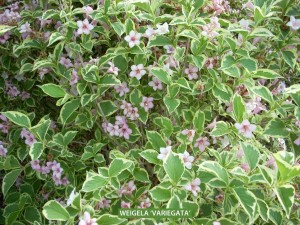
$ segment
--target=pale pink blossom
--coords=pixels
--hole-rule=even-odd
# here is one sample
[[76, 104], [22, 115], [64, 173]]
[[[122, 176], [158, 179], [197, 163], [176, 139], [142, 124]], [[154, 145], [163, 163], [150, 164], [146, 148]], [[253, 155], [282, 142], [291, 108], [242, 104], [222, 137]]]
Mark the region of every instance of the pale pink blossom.
[[259, 97], [255, 97], [257, 98], [251, 99], [246, 103], [246, 107], [248, 114], [257, 114], [262, 111], [265, 111], [266, 110], [266, 106], [261, 103], [261, 98]]
[[71, 80], [69, 84], [72, 85], [76, 84], [78, 82], [79, 78], [78, 74], [77, 76], [77, 71], [73, 69], [71, 75]]
[[250, 167], [247, 163], [243, 163], [239, 166], [247, 173], [250, 172]]
[[119, 127], [118, 125], [114, 125], [110, 123], [108, 123], [107, 130], [111, 136], [119, 136]]
[[242, 18], [239, 22], [240, 26], [244, 29], [247, 30], [251, 29], [249, 27], [250, 24], [248, 20], [243, 19]]
[[221, 223], [217, 221], [213, 222], [213, 225], [221, 225]]
[[115, 66], [113, 62], [108, 62], [108, 63], [110, 66], [107, 71], [107, 73], [112, 73], [116, 75], [118, 75], [119, 68]]
[[151, 202], [149, 198], [145, 199], [147, 200], [141, 202], [140, 204], [141, 205], [137, 207], [139, 208], [149, 208], [151, 206]]
[[127, 124], [125, 124], [121, 126], [118, 131], [119, 132], [119, 136], [122, 137], [123, 137], [128, 140], [129, 139], [131, 134], [132, 134], [132, 129], [129, 128]]
[[131, 206], [131, 204], [129, 202], [121, 201], [121, 208], [130, 208]]
[[215, 117], [211, 123], [207, 126], [208, 129], [212, 129], [216, 126], [217, 122], [217, 117]]
[[200, 187], [199, 187], [201, 182], [199, 178], [197, 178], [194, 180], [189, 184], [184, 187], [185, 189], [186, 190], [191, 191], [194, 196], [196, 197], [198, 194], [199, 191], [200, 193]]
[[70, 59], [69, 58], [61, 57], [60, 60], [60, 64], [64, 65], [66, 68], [69, 68], [73, 66], [73, 65]]
[[187, 73], [189, 80], [197, 79], [198, 77], [198, 73], [197, 75], [198, 69], [198, 68], [191, 64], [189, 64], [189, 67], [184, 69], [184, 71], [186, 75]]
[[123, 100], [121, 105], [120, 108], [124, 110], [124, 115], [126, 115], [126, 116], [131, 112], [132, 108], [132, 107], [131, 103], [129, 103]]
[[2, 142], [0, 142], [0, 156], [5, 157], [6, 157], [8, 151], [7, 150], [2, 144]]
[[175, 48], [171, 45], [166, 45], [165, 44], [164, 49], [166, 49], [166, 52], [169, 54], [173, 54], [175, 52]]
[[149, 82], [148, 85], [154, 88], [152, 89], [156, 91], [157, 90], [161, 90], [163, 89], [162, 84], [162, 83], [158, 78], [154, 77], [153, 77], [152, 81]]
[[110, 206], [111, 200], [108, 200], [103, 197], [102, 198], [99, 202], [98, 201], [97, 208], [102, 208], [100, 209], [105, 208], [110, 208]]
[[146, 74], [146, 70], [144, 70], [144, 68], [143, 64], [139, 64], [137, 65], [132, 65], [131, 67], [131, 71], [129, 75], [130, 77], [134, 77], [139, 80], [140, 80], [142, 76]]
[[182, 159], [183, 159], [185, 167], [188, 169], [191, 169], [192, 167], [192, 162], [194, 161], [194, 157], [193, 156], [189, 156], [191, 155], [186, 151], [183, 153], [179, 154]]
[[147, 97], [143, 96], [142, 101], [140, 105], [142, 107], [143, 107], [146, 112], [150, 111], [148, 110], [154, 107], [153, 101], [153, 97]]
[[31, 27], [30, 29], [30, 25], [27, 21], [25, 24], [21, 25], [20, 29], [20, 33], [31, 33], [32, 31]]
[[256, 125], [250, 124], [250, 122], [246, 119], [247, 120], [243, 120], [242, 123], [236, 123], [235, 126], [238, 130], [239, 133], [248, 138], [250, 138], [254, 135], [251, 133], [256, 130]]
[[203, 152], [206, 148], [206, 147], [210, 145], [209, 141], [208, 143], [208, 138], [206, 137], [199, 137], [196, 141], [194, 147], [198, 147], [201, 152]]
[[210, 23], [203, 26], [202, 25], [202, 30], [203, 30], [201, 34], [204, 36], [209, 37], [207, 38], [212, 38], [216, 37], [219, 33], [216, 30], [220, 28], [220, 23], [219, 25], [218, 19], [217, 17], [213, 17], [210, 19]]
[[78, 225], [98, 225], [95, 218], [91, 218], [91, 217], [89, 212], [84, 212], [84, 216], [83, 219], [81, 219]]
[[266, 166], [271, 168], [276, 169], [277, 167], [276, 161], [275, 160], [273, 156], [271, 155], [266, 163]]
[[140, 43], [141, 34], [136, 32], [132, 30], [133, 31], [130, 31], [129, 35], [125, 36], [125, 38], [124, 38], [126, 42], [128, 42], [130, 48], [134, 47], [135, 45], [139, 45]]
[[188, 136], [189, 141], [191, 141], [192, 142], [195, 135], [195, 130], [191, 129], [186, 129], [181, 132], [184, 136], [185, 135]]
[[166, 159], [168, 155], [172, 150], [171, 151], [171, 146], [167, 146], [166, 148], [161, 147], [160, 150], [160, 154], [156, 157], [161, 160], [162, 160]]
[[165, 33], [169, 33], [169, 28], [168, 23], [165, 22], [165, 23], [161, 25], [162, 24], [157, 24], [157, 32], [156, 30], [157, 34], [162, 35], [167, 34]]
[[116, 116], [115, 119], [116, 119], [115, 124], [120, 126], [127, 125], [126, 117], [124, 116]]
[[148, 26], [147, 30], [145, 32], [144, 36], [147, 38], [149, 38], [157, 34], [157, 31], [155, 30], [150, 26]]
[[94, 26], [91, 24], [89, 22], [86, 18], [84, 21], [77, 21], [77, 24], [78, 28], [77, 33], [78, 35], [83, 34], [88, 34], [86, 35], [90, 34], [90, 31], [93, 30]]
[[287, 26], [291, 27], [292, 30], [298, 30], [300, 27], [300, 19], [296, 19], [293, 15], [292, 17], [291, 15], [290, 20], [287, 24]]
[[133, 180], [130, 181], [122, 186], [119, 191], [119, 195], [121, 196], [124, 195], [132, 195], [133, 191], [136, 190], [136, 187]]
[[121, 98], [123, 96], [130, 91], [128, 87], [126, 82], [123, 82], [119, 85], [114, 85], [114, 90], [115, 88], [116, 93], [118, 93]]
[[251, 9], [249, 10], [254, 10], [254, 5], [251, 0], [246, 3], [242, 5], [243, 10], [245, 8]]
[[298, 135], [298, 137], [294, 142], [295, 145], [299, 146], [300, 144], [300, 135]]
[[35, 160], [30, 162], [31, 166], [32, 169], [35, 170], [40, 170], [41, 168], [40, 164], [40, 160]]
[[83, 10], [86, 15], [88, 15], [92, 13], [94, 11], [92, 7], [88, 6], [83, 6], [85, 7], [82, 7]]
[[239, 147], [237, 153], [237, 158], [240, 159], [243, 157], [244, 153], [242, 149], [242, 148]]

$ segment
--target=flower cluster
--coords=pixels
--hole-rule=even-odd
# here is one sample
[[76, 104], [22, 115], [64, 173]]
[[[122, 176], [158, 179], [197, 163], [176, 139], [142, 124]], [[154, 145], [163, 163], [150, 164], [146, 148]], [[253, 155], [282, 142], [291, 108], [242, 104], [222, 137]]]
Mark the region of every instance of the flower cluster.
[[36, 141], [36, 140], [33, 134], [24, 128], [23, 128], [20, 135], [22, 137], [20, 138], [25, 138], [25, 142], [28, 146], [32, 146]]
[[110, 136], [115, 136], [124, 137], [125, 139], [129, 139], [131, 134], [132, 134], [132, 130], [127, 123], [127, 121], [125, 117], [123, 116], [116, 116], [115, 120], [115, 124], [104, 122], [102, 125], [102, 127], [105, 132], [110, 134]]
[[32, 169], [40, 173], [45, 175], [50, 173], [52, 170], [52, 176], [51, 176], [56, 186], [61, 185], [66, 186], [70, 183], [67, 177], [66, 176], [62, 177], [63, 173], [63, 168], [59, 165], [61, 164], [55, 161], [55, 160], [51, 162], [49, 161], [44, 165], [40, 165], [40, 160], [35, 160], [30, 162]]
[[2, 142], [0, 140], [0, 156], [2, 157], [6, 157], [8, 150], [7, 152], [7, 148], [4, 147]]

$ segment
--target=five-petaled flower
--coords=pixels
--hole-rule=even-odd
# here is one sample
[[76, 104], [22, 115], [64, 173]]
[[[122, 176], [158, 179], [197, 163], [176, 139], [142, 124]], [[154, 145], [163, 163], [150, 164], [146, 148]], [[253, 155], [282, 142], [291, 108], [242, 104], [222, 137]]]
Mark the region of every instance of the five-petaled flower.
[[134, 77], [139, 80], [140, 80], [142, 76], [146, 74], [146, 70], [144, 70], [144, 68], [143, 64], [139, 64], [137, 65], [133, 65], [131, 66], [131, 70], [132, 70], [129, 75], [130, 77]]
[[89, 22], [86, 18], [84, 21], [77, 21], [78, 31], [77, 29], [77, 34], [88, 34], [86, 35], [90, 34], [90, 31], [93, 30], [94, 26], [91, 24]]
[[191, 169], [192, 167], [192, 162], [194, 161], [194, 157], [193, 156], [189, 156], [191, 155], [186, 151], [183, 153], [179, 154], [182, 159], [183, 159], [185, 167], [188, 169]]
[[210, 143], [208, 142], [208, 138], [206, 137], [198, 137], [200, 138], [196, 139], [194, 147], [198, 147], [201, 152], [203, 152], [208, 145], [209, 147]]
[[298, 30], [300, 27], [300, 19], [296, 19], [293, 15], [292, 17], [291, 15], [290, 20], [287, 24], [287, 26], [291, 27], [292, 30]]
[[142, 107], [143, 107], [146, 112], [150, 111], [148, 110], [154, 107], [153, 101], [153, 97], [147, 97], [143, 96], [142, 101], [140, 105]]
[[135, 45], [139, 45], [140, 43], [141, 34], [132, 30], [132, 31], [129, 32], [129, 35], [125, 36], [125, 38], [124, 38], [126, 42], [128, 42], [130, 48], [134, 47]]
[[95, 218], [91, 218], [91, 217], [89, 212], [84, 212], [84, 216], [83, 219], [81, 219], [78, 225], [98, 225]]
[[238, 132], [247, 138], [251, 138], [253, 136], [252, 132], [256, 130], [256, 125], [250, 124], [250, 122], [246, 119], [247, 120], [243, 120], [242, 123], [236, 123], [235, 126], [238, 130]]
[[197, 178], [194, 180], [189, 184], [184, 187], [186, 190], [191, 191], [194, 196], [197, 196], [198, 194], [199, 191], [200, 193], [200, 187], [199, 187], [201, 182], [199, 178]]
[[156, 157], [161, 160], [162, 160], [166, 159], [168, 155], [172, 150], [171, 151], [171, 146], [167, 146], [166, 148], [160, 148], [160, 154]]

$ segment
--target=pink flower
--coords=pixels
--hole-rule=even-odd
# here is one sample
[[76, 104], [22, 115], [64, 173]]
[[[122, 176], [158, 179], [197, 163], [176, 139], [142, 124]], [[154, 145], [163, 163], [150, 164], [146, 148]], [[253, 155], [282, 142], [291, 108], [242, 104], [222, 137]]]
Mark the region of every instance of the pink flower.
[[296, 17], [292, 16], [291, 15], [290, 20], [287, 24], [287, 26], [291, 27], [292, 30], [298, 30], [300, 27], [300, 19], [296, 19], [294, 18]]
[[166, 45], [165, 44], [164, 49], [166, 49], [167, 53], [170, 54], [174, 53], [175, 52], [175, 48], [171, 45]]
[[64, 65], [66, 68], [69, 68], [73, 66], [73, 64], [72, 64], [70, 59], [69, 58], [61, 57], [60, 60], [60, 64]]
[[21, 25], [20, 29], [20, 33], [31, 33], [32, 31], [31, 27], [30, 29], [30, 25], [27, 21], [25, 24]]
[[210, 144], [207, 140], [209, 139], [206, 137], [199, 137], [196, 141], [194, 147], [198, 147], [201, 152], [203, 152], [207, 146], [211, 145]]
[[154, 88], [152, 89], [156, 91], [157, 90], [161, 90], [163, 89], [162, 84], [162, 83], [158, 78], [154, 77], [153, 77], [152, 81], [149, 82], [148, 85]]
[[139, 208], [149, 208], [151, 206], [151, 202], [149, 198], [145, 199], [147, 200], [141, 202], [140, 204], [141, 205], [137, 207]]
[[144, 66], [141, 64], [137, 64], [139, 65], [133, 65], [131, 66], [131, 70], [132, 70], [129, 75], [131, 77], [136, 77], [136, 79], [140, 80], [142, 76], [146, 74], [146, 70], [144, 70]]
[[94, 11], [92, 7], [88, 6], [86, 6], [82, 7], [82, 8], [85, 14], [89, 15], [90, 14]]
[[115, 124], [120, 126], [127, 125], [126, 117], [124, 116], [116, 116], [115, 119], [116, 119]]
[[125, 125], [122, 125], [120, 129], [118, 130], [120, 138], [121, 137], [123, 137], [128, 140], [129, 139], [131, 134], [132, 134], [132, 129], [129, 128], [127, 124], [123, 124]]
[[300, 144], [300, 135], [298, 135], [298, 137], [294, 142], [295, 145], [299, 146]]
[[243, 163], [239, 166], [247, 173], [250, 172], [250, 168], [248, 164], [247, 163]]
[[148, 110], [154, 107], [153, 101], [153, 97], [146, 97], [144, 95], [141, 103], [140, 106], [143, 107], [146, 112], [150, 111]]
[[270, 159], [266, 162], [266, 166], [270, 167], [271, 168], [276, 169], [277, 167], [276, 161], [275, 160], [273, 156], [272, 155], [268, 158]]
[[[139, 108], [136, 107], [132, 108], [128, 111], [127, 116], [132, 120], [137, 120], [135, 119], [139, 118], [138, 109]], [[124, 111], [125, 113], [125, 110]]]
[[251, 10], [254, 10], [254, 6], [252, 2], [253, 1], [249, 1], [241, 6], [243, 7], [241, 8], [247, 8]]
[[239, 21], [240, 26], [244, 29], [247, 30], [249, 30], [249, 24], [250, 24], [248, 20], [242, 19]]
[[107, 130], [111, 136], [119, 136], [119, 127], [118, 125], [114, 125], [110, 123], [108, 123]]
[[2, 35], [0, 35], [0, 42], [1, 44], [5, 44], [7, 40], [8, 40], [10, 36], [10, 32], [7, 32]]
[[115, 88], [116, 93], [118, 93], [120, 97], [124, 96], [124, 94], [129, 92], [129, 89], [126, 82], [124, 82], [119, 85], [114, 85], [114, 90]]
[[135, 45], [139, 45], [140, 43], [141, 34], [136, 32], [132, 30], [133, 31], [130, 31], [129, 35], [125, 36], [125, 38], [124, 38], [126, 42], [128, 42], [130, 48], [134, 47]]
[[123, 185], [119, 191], [119, 194], [120, 196], [125, 195], [132, 195], [133, 191], [137, 188], [136, 187], [134, 183], [134, 181], [129, 181], [128, 183]]
[[30, 146], [32, 146], [36, 141], [35, 137], [34, 136], [34, 135], [29, 132], [25, 138], [25, 143]]
[[247, 112], [250, 114], [257, 114], [262, 111], [265, 110], [266, 110], [266, 106], [261, 103], [261, 98], [257, 97], [254, 100], [252, 99], [246, 103]]
[[199, 178], [197, 178], [194, 180], [189, 184], [184, 187], [185, 189], [186, 190], [191, 191], [194, 196], [196, 197], [198, 194], [199, 191], [200, 193], [200, 187], [199, 187], [201, 182]]
[[128, 115], [126, 114], [130, 113], [128, 112], [132, 110], [132, 106], [131, 103], [129, 103], [123, 100], [121, 105], [120, 108], [124, 110], [124, 115]]
[[213, 38], [218, 35], [218, 31], [217, 33], [215, 30], [220, 28], [220, 23], [219, 25], [218, 19], [217, 17], [213, 17], [210, 19], [210, 23], [203, 26], [202, 29], [203, 30], [202, 33], [203, 36], [207, 36], [209, 38]]
[[169, 28], [168, 23], [165, 22], [165, 23], [161, 25], [162, 24], [157, 24], [157, 32], [156, 30], [157, 34], [162, 35], [167, 34], [165, 33], [169, 33]]
[[221, 223], [217, 221], [213, 222], [213, 225], [221, 225]]
[[243, 150], [239, 147], [237, 154], [237, 158], [240, 159], [242, 158], [244, 154]]
[[79, 79], [79, 76], [77, 75], [77, 71], [73, 69], [71, 74], [71, 78], [70, 85], [73, 85], [77, 83]]
[[185, 167], [188, 169], [191, 169], [192, 167], [192, 162], [194, 161], [194, 157], [193, 156], [189, 156], [191, 155], [186, 151], [182, 154], [179, 154], [182, 159], [183, 159]]
[[40, 162], [39, 160], [33, 160], [35, 161], [31, 161], [30, 163], [33, 170], [40, 170], [41, 169]]
[[90, 24], [88, 20], [86, 19], [83, 21], [77, 21], [78, 31], [77, 29], [77, 34], [80, 34], [78, 35], [85, 33], [83, 34], [88, 34], [86, 35], [90, 34], [90, 31], [95, 27], [91, 24]]
[[81, 219], [78, 225], [98, 225], [95, 218], [91, 218], [91, 217], [89, 212], [84, 212], [84, 216], [83, 219]]
[[217, 117], [215, 117], [213, 121], [207, 126], [207, 128], [212, 129], [216, 126], [217, 121]]
[[0, 141], [0, 156], [5, 157], [6, 157], [7, 153], [7, 149], [5, 148], [4, 147], [1, 143]]
[[168, 155], [172, 150], [171, 151], [171, 146], [167, 146], [166, 148], [160, 148], [160, 154], [156, 157], [161, 160], [162, 160], [166, 159]]
[[155, 30], [150, 26], [148, 26], [147, 30], [145, 32], [144, 36], [147, 38], [149, 38], [157, 34], [157, 31]]
[[130, 208], [131, 207], [130, 203], [124, 202], [126, 201], [121, 201], [121, 208]]
[[108, 200], [104, 198], [102, 198], [101, 201], [98, 202], [97, 207], [98, 208], [110, 208], [110, 206], [111, 200]]
[[114, 65], [114, 63], [110, 62], [107, 63], [110, 65], [110, 66], [107, 71], [107, 73], [112, 73], [116, 75], [118, 75], [119, 68]]
[[191, 64], [189, 64], [189, 68], [186, 68], [184, 71], [186, 75], [187, 73], [189, 80], [197, 79], [198, 78], [197, 71], [198, 73], [198, 68], [194, 66]]
[[192, 143], [195, 134], [195, 130], [191, 129], [186, 129], [182, 131], [183, 136], [184, 135], [187, 135], [189, 139], [189, 141], [191, 141]]
[[238, 130], [239, 133], [248, 138], [251, 138], [253, 134], [251, 133], [256, 130], [256, 125], [250, 124], [251, 123], [247, 120], [245, 120], [240, 124], [241, 123], [236, 123], [235, 126]]

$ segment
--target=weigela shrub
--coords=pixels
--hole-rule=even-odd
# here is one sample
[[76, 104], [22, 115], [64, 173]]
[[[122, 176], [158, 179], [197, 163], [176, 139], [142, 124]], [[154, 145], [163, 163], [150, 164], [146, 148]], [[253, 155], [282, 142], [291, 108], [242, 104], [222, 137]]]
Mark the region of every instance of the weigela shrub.
[[[231, 225], [236, 224], [300, 224], [299, 196], [300, 108], [299, 64], [300, 60], [300, 4], [298, 0], [265, 0], [243, 1], [209, 0], [69, 0], [37, 0], [10, 1], [0, 1], [0, 75], [1, 110], [0, 121], [0, 175], [2, 190], [0, 196], [1, 212], [0, 223], [10, 225], [33, 224], [77, 224], [84, 225], [117, 224], [170, 224], [177, 221], [181, 224]], [[172, 219], [168, 218], [127, 219], [118, 217], [119, 208], [189, 209], [193, 218]]]

